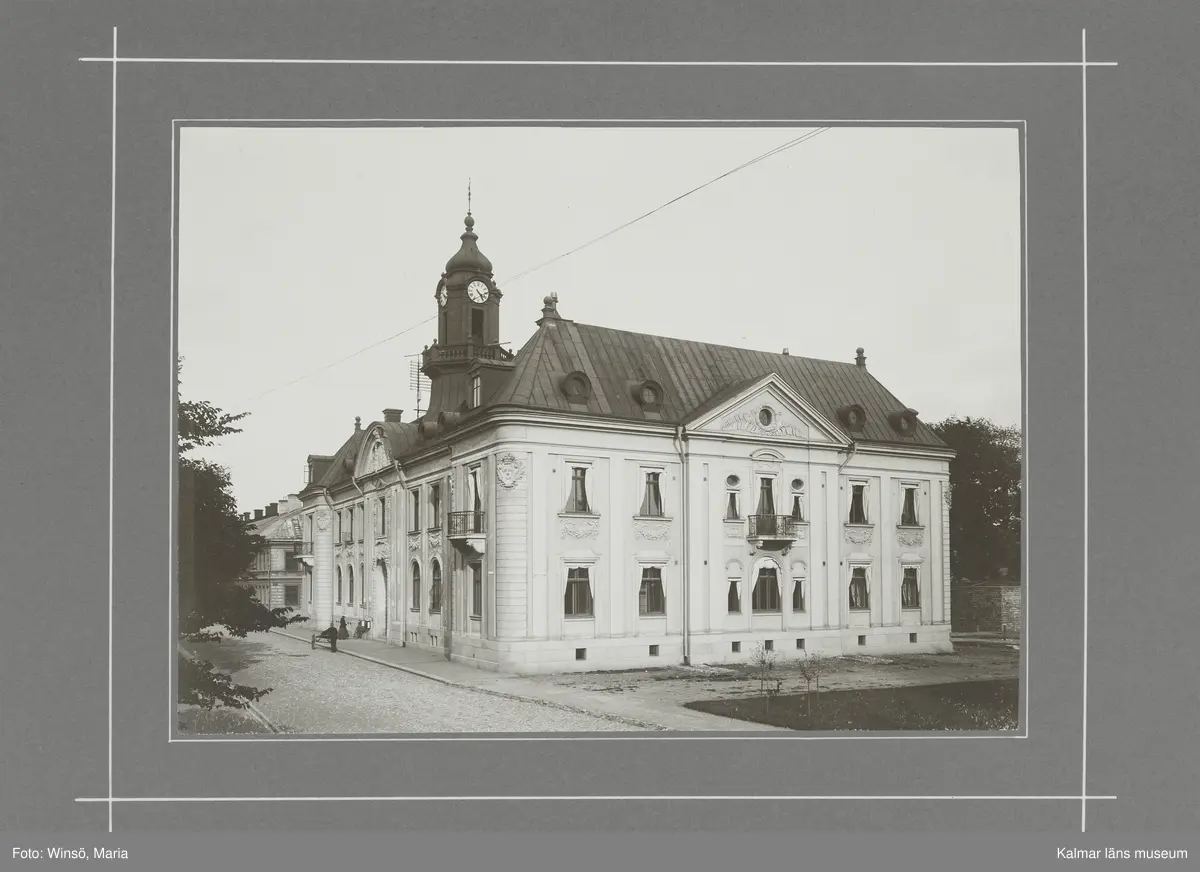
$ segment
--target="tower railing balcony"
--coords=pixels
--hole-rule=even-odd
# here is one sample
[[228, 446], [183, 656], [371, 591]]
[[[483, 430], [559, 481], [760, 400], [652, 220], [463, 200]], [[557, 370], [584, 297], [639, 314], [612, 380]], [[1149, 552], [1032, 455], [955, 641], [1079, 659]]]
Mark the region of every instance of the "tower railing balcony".
[[423, 353], [423, 361], [424, 365], [441, 362], [480, 359], [492, 361], [509, 361], [513, 359], [514, 354], [501, 346], [479, 342], [470, 342], [465, 344], [447, 345], [434, 345], [425, 349]]

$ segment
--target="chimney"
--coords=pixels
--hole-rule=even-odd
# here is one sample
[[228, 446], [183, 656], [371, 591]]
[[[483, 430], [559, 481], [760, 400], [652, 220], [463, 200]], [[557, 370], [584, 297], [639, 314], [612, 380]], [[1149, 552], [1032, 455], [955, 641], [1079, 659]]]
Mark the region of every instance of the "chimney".
[[273, 502], [266, 507], [265, 514], [266, 517], [273, 517], [278, 515], [279, 503], [277, 502]]
[[361, 431], [361, 417], [357, 416], [355, 418], [355, 432]]
[[400, 423], [402, 418], [402, 410], [398, 409], [384, 409], [383, 411], [384, 421], [388, 423]]
[[782, 352], [783, 356], [790, 356], [790, 353], [788, 348], [784, 348]]
[[864, 355], [864, 348], [860, 347], [856, 349], [857, 356], [855, 362], [857, 367], [860, 368], [865, 369], [866, 358]]
[[243, 511], [242, 516], [243, 521], [249, 521], [251, 516], [250, 512], [244, 512]]
[[263, 509], [255, 509], [254, 512], [255, 517], [254, 518], [255, 522], [263, 519]]

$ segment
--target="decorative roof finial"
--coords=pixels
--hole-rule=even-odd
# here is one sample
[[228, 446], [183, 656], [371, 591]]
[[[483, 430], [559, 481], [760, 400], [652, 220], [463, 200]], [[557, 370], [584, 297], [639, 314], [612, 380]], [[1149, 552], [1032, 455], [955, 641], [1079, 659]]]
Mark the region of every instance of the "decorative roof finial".
[[471, 214], [471, 181], [469, 177], [468, 182], [468, 206], [467, 215], [470, 216]]
[[356, 415], [355, 420], [355, 431], [359, 431], [361, 428], [361, 417]]

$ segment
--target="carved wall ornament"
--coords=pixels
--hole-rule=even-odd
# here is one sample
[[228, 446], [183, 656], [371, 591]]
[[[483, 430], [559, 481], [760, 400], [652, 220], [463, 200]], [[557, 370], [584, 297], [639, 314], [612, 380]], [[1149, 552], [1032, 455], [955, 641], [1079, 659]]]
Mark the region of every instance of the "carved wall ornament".
[[633, 527], [636, 538], [647, 540], [662, 540], [669, 537], [671, 530], [670, 522], [642, 521], [635, 521]]
[[743, 538], [744, 534], [744, 530], [742, 525], [739, 521], [738, 523], [727, 523], [725, 526], [725, 538], [735, 540]]
[[943, 499], [944, 503], [947, 507], [951, 507], [951, 487], [947, 484], [943, 484]]
[[900, 545], [912, 547], [924, 545], [924, 531], [921, 529], [902, 529], [898, 531], [898, 541]]
[[847, 526], [845, 529], [845, 541], [850, 544], [863, 545], [870, 545], [873, 540], [873, 528], [869, 527], [855, 527]]
[[430, 548], [436, 551], [442, 549], [442, 535], [441, 531], [430, 533], [429, 540]]
[[364, 556], [364, 545], [361, 543], [359, 543], [357, 551], [360, 562]]
[[769, 405], [761, 405], [730, 416], [721, 423], [720, 428], [726, 431], [745, 432], [775, 436], [787, 436], [804, 438], [807, 434], [794, 425], [783, 423], [778, 410]]
[[319, 509], [316, 514], [316, 520], [317, 528], [323, 532], [329, 529], [331, 518], [329, 511], [325, 509]]
[[375, 472], [390, 465], [387, 449], [382, 438], [377, 438], [372, 446], [364, 467], [364, 475]]
[[419, 535], [410, 535], [408, 539], [408, 549], [410, 553], [415, 553], [420, 551], [421, 547], [421, 540]]
[[524, 479], [526, 472], [525, 465], [521, 458], [512, 453], [504, 453], [498, 459], [496, 465], [497, 478], [502, 487], [509, 489], [513, 488]]
[[599, 523], [597, 519], [561, 519], [560, 526], [560, 538], [588, 539], [597, 537], [599, 533]]

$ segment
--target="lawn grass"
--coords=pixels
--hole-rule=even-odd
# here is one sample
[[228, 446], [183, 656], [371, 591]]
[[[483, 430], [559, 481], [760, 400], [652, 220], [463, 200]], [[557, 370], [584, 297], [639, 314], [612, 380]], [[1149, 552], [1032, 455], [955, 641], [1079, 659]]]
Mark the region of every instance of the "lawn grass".
[[1017, 729], [1018, 681], [1006, 679], [861, 690], [828, 691], [813, 695], [812, 716], [808, 714], [807, 693], [781, 695], [771, 700], [762, 697], [708, 700], [685, 703], [688, 708], [720, 716], [798, 730], [827, 731], [865, 730], [953, 730], [996, 731]]

